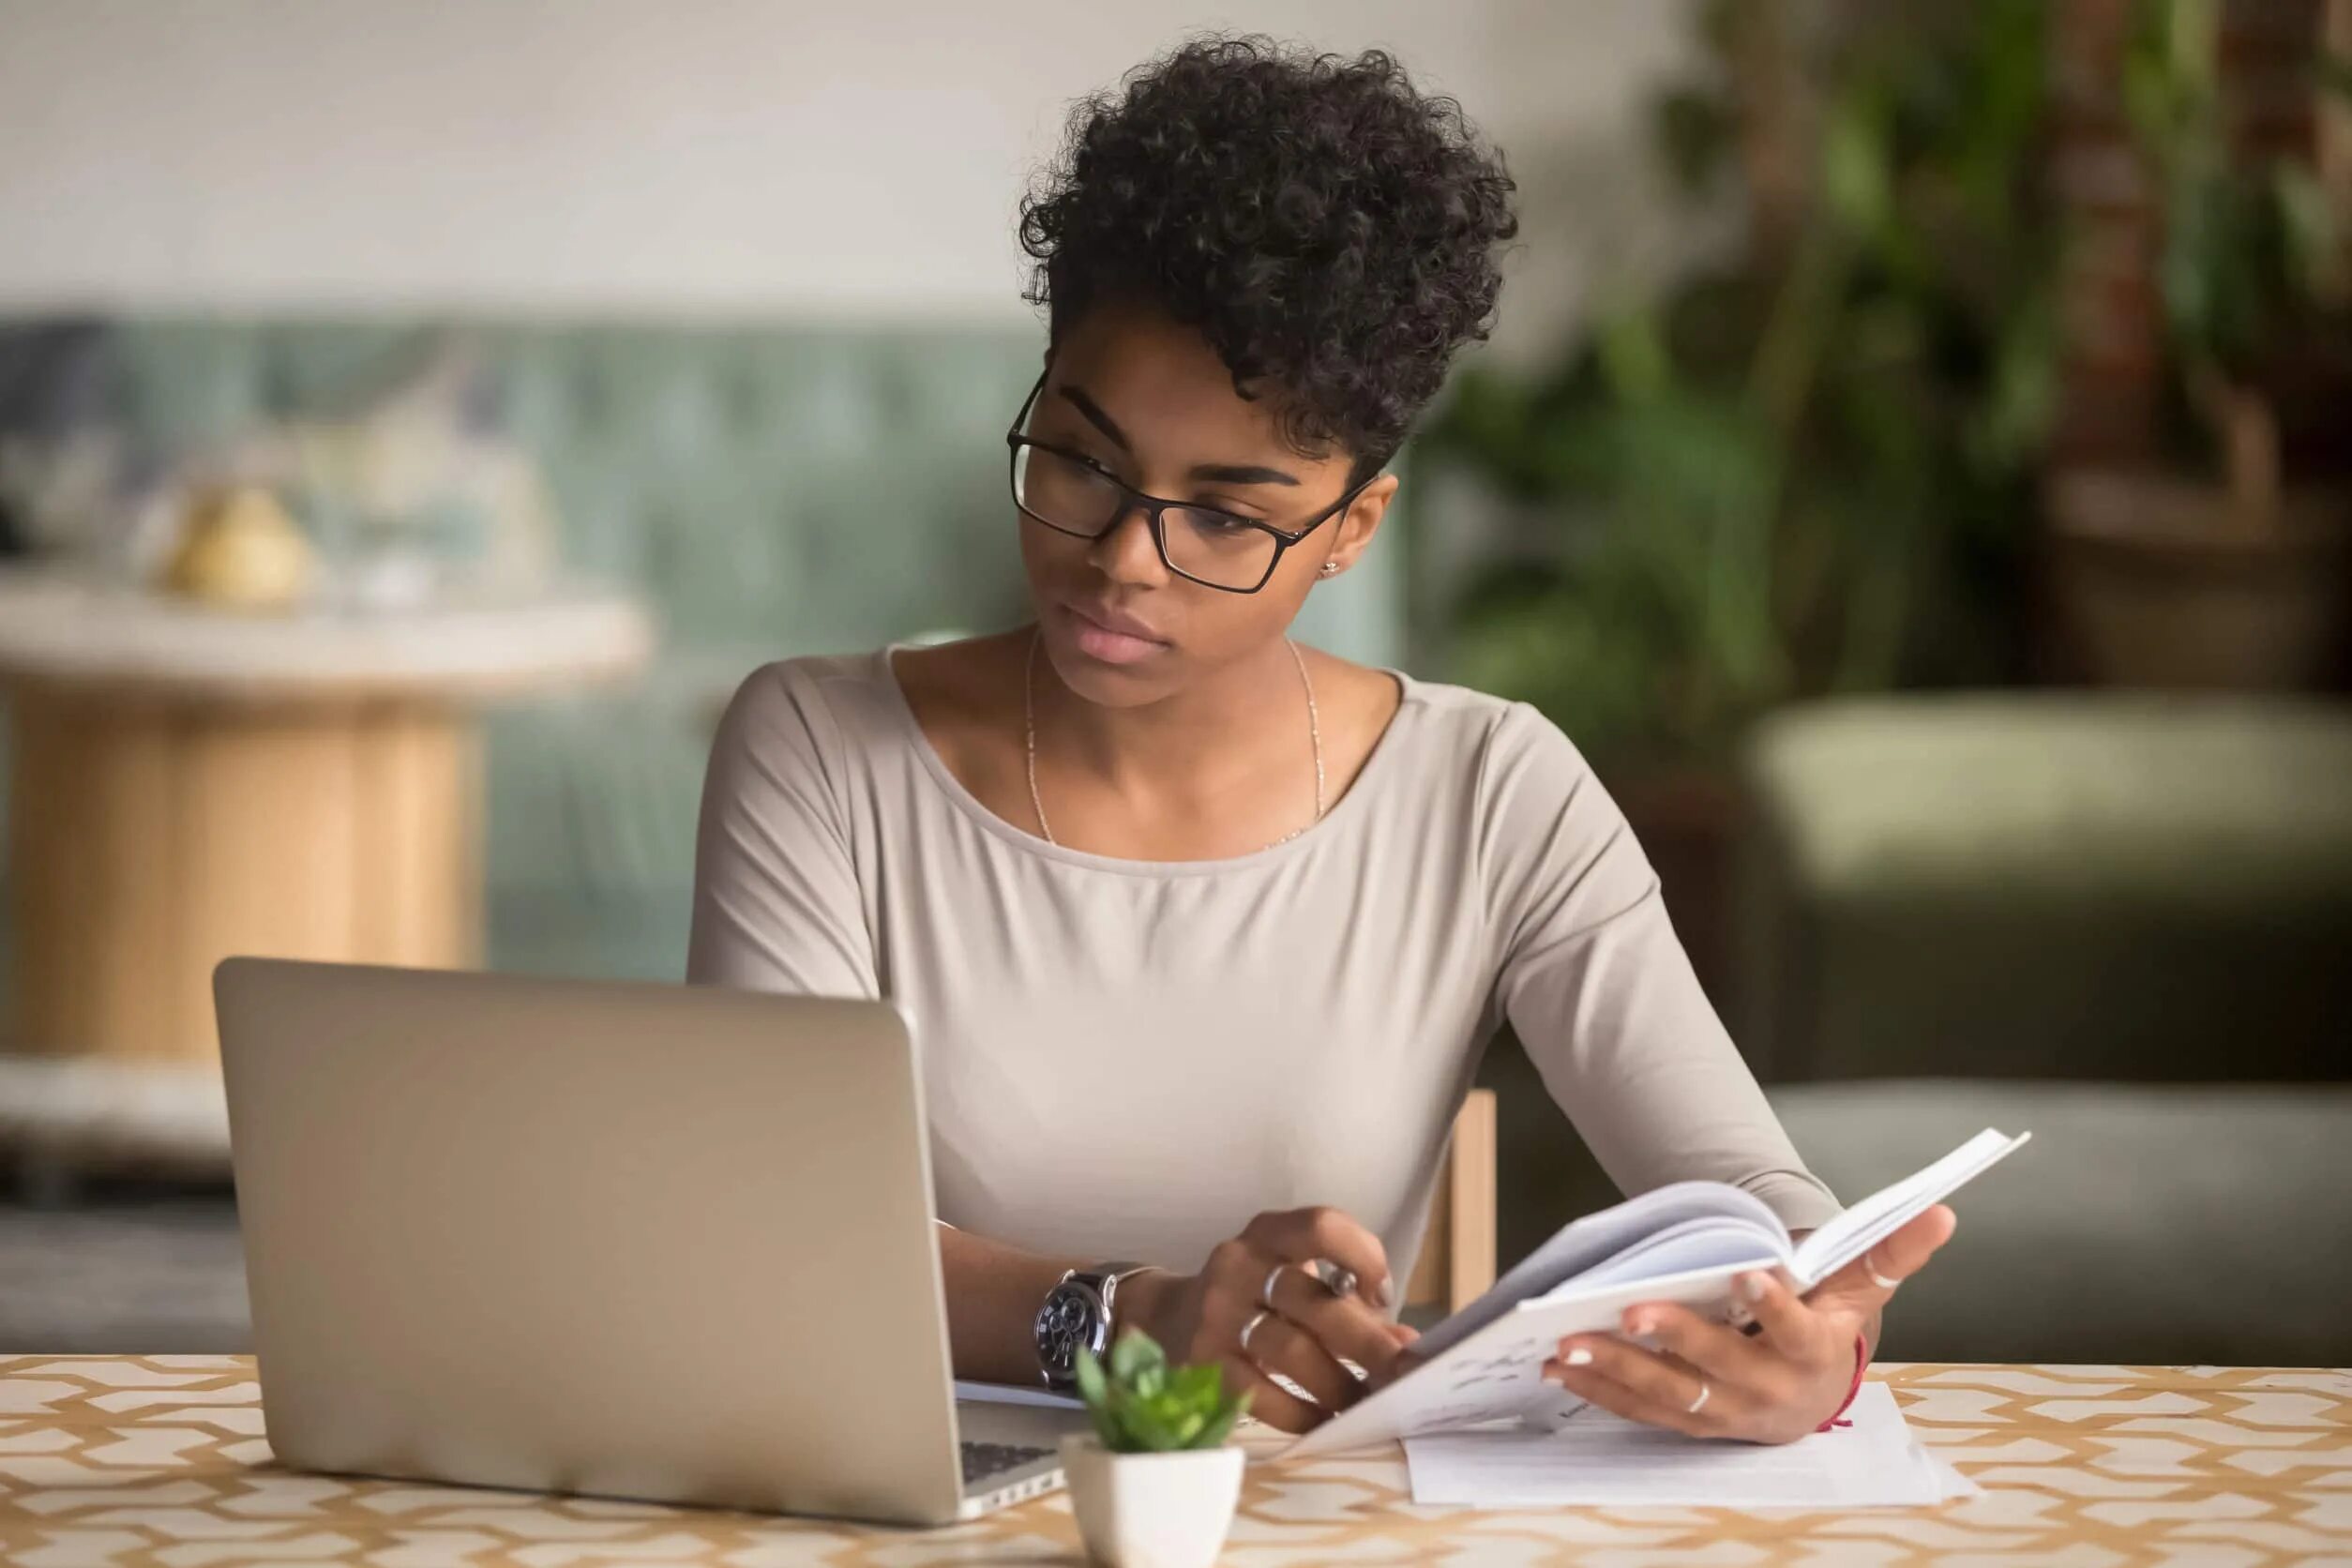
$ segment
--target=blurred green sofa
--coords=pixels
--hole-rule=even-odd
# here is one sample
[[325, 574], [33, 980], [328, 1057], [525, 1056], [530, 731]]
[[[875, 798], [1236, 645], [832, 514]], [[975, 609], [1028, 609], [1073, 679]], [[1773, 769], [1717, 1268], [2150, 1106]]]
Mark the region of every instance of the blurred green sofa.
[[1746, 753], [1754, 806], [1735, 1030], [1808, 1162], [1846, 1198], [1875, 1190], [1988, 1123], [2037, 1139], [1959, 1198], [1960, 1229], [1948, 1255], [1900, 1299], [1889, 1323], [1889, 1352], [1920, 1359], [2329, 1364], [2352, 1363], [2352, 708], [2314, 701], [2045, 692], [1851, 701], [1788, 708], [1760, 725]]
[[2195, 1081], [2352, 1078], [2352, 707], [2317, 701], [2036, 691], [1860, 700], [1787, 708], [1758, 726], [1746, 753], [1747, 793], [1757, 808], [1750, 836], [1738, 1037], [1762, 1075], [1777, 1080], [1930, 1076]]
[[[894, 639], [1014, 625], [1024, 611], [1002, 435], [1040, 365], [1041, 327], [858, 325], [754, 320], [255, 319], [216, 315], [119, 319], [0, 318], [0, 438], [44, 439], [94, 421], [117, 426], [148, 462], [174, 462], [272, 422], [350, 409], [458, 348], [471, 368], [464, 415], [534, 458], [556, 504], [565, 568], [634, 588], [654, 607], [666, 631], [656, 667], [630, 690], [514, 707], [490, 716], [487, 761], [489, 960], [501, 969], [660, 978], [683, 972], [697, 800], [712, 719], [732, 684], [767, 658], [868, 649]], [[1393, 664], [1402, 656], [1402, 582], [1393, 550], [1314, 594], [1303, 635], [1345, 656]]]

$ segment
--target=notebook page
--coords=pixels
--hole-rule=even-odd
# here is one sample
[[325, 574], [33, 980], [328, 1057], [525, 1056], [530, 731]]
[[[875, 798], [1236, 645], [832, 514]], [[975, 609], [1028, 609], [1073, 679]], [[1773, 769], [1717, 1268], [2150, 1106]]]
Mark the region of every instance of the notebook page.
[[1669, 1184], [1569, 1224], [1504, 1274], [1485, 1294], [1425, 1332], [1414, 1346], [1419, 1358], [1431, 1360], [1510, 1311], [1519, 1301], [1551, 1291], [1565, 1281], [1652, 1235], [1687, 1221], [1711, 1217], [1755, 1226], [1762, 1231], [1768, 1251], [1784, 1256], [1788, 1248], [1787, 1232], [1768, 1206], [1751, 1194], [1717, 1182], [1688, 1182]]
[[1405, 1445], [1415, 1503], [1497, 1508], [1686, 1506], [1828, 1509], [1931, 1504], [1975, 1489], [1936, 1462], [1911, 1434], [1889, 1388], [1869, 1382], [1847, 1412], [1851, 1424], [1780, 1446], [1709, 1441], [1642, 1425], [1590, 1407], [1556, 1433], [1491, 1429], [1409, 1438]]
[[1770, 1267], [1789, 1262], [1787, 1248], [1772, 1238], [1760, 1237], [1753, 1226], [1710, 1216], [1688, 1220], [1642, 1240], [1566, 1280], [1540, 1299], [1552, 1302], [1634, 1281], [1652, 1279], [1706, 1269]]
[[1801, 1288], [1808, 1288], [1853, 1261], [1878, 1242], [2029, 1140], [2030, 1133], [2011, 1137], [1988, 1128], [1926, 1168], [1865, 1198], [1809, 1235], [1797, 1248], [1795, 1273]]

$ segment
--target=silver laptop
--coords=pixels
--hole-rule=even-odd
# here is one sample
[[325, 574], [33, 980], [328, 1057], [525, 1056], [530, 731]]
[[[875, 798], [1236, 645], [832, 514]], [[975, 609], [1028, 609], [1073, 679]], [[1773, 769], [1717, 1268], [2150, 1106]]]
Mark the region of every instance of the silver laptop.
[[266, 1432], [280, 1461], [303, 1469], [912, 1523], [964, 1519], [1057, 1487], [1056, 1440], [1084, 1419], [1069, 1410], [954, 1398], [914, 1042], [891, 1005], [642, 984], [583, 982], [230, 958], [214, 980]]

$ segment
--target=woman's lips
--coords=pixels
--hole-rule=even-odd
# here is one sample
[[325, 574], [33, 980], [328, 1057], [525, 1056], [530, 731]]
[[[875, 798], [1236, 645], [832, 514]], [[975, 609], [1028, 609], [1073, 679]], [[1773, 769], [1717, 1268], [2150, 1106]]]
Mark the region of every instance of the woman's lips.
[[1059, 607], [1067, 618], [1079, 651], [1091, 658], [1114, 665], [1132, 665], [1168, 651], [1169, 643], [1108, 625], [1067, 604]]

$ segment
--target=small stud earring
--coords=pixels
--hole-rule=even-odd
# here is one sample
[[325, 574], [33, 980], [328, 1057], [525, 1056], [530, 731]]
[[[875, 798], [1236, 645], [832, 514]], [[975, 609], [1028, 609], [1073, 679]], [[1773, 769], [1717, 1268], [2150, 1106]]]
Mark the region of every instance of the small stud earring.
[[1336, 576], [1341, 569], [1340, 564], [1334, 561], [1327, 561], [1319, 567], [1319, 575], [1326, 578]]

